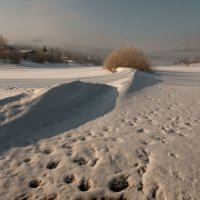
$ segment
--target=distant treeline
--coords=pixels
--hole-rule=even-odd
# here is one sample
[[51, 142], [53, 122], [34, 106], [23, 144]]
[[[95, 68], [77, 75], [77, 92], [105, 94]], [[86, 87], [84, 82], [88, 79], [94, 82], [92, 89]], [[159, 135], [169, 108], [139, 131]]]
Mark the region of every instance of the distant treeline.
[[34, 62], [39, 63], [46, 63], [44, 62], [53, 63], [65, 63], [67, 64], [70, 60], [80, 64], [84, 64], [91, 63], [95, 65], [101, 65], [104, 59], [95, 55], [87, 55], [80, 53], [74, 52], [67, 50], [62, 50], [59, 48], [53, 48], [44, 46], [41, 48], [36, 47], [38, 48], [27, 47], [12, 45], [12, 46], [8, 44], [8, 40], [2, 36], [0, 34], [0, 59], [4, 61], [5, 62], [9, 62], [12, 64], [18, 64], [23, 60], [25, 60]]
[[173, 63], [175, 65], [186, 65], [195, 64], [199, 64], [200, 62], [200, 56], [197, 56], [191, 59], [186, 58], [182, 58], [178, 60]]

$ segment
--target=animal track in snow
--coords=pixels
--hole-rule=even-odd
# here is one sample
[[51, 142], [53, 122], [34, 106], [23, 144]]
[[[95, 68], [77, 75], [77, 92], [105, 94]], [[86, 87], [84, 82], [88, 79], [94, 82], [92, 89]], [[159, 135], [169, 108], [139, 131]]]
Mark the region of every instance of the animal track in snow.
[[165, 132], [169, 134], [175, 134], [176, 132], [176, 130], [170, 126], [166, 125], [168, 126], [162, 126], [161, 129]]
[[153, 139], [157, 141], [164, 143], [162, 144], [167, 144], [167, 142], [165, 138], [162, 138], [158, 136], [151, 136], [152, 138]]
[[115, 142], [123, 142], [125, 140], [121, 137], [112, 137], [111, 140]]
[[64, 179], [64, 181], [66, 184], [70, 184], [74, 182], [75, 180], [75, 176], [73, 174], [66, 176]]
[[149, 163], [149, 158], [148, 154], [145, 150], [141, 148], [142, 149], [138, 149], [137, 152], [138, 158], [140, 158], [143, 162], [144, 163], [146, 164]]
[[114, 127], [110, 126], [105, 126], [104, 128], [103, 126], [103, 131], [109, 132], [113, 131]]
[[140, 128], [135, 131], [139, 134], [143, 133], [148, 132], [147, 130], [143, 128]]
[[80, 139], [79, 140], [83, 142], [89, 140], [89, 136], [82, 136], [78, 138]]
[[58, 166], [60, 162], [61, 161], [51, 161], [47, 164], [47, 168], [51, 170], [56, 169]]
[[22, 161], [25, 163], [28, 163], [32, 160], [30, 158], [26, 158]]
[[135, 126], [135, 124], [133, 122], [129, 121], [128, 124], [130, 126]]
[[91, 161], [91, 167], [95, 167], [100, 158], [95, 158], [95, 159]]
[[[133, 120], [134, 123], [138, 123], [142, 121], [140, 118], [136, 117], [134, 117]], [[141, 113], [141, 115], [142, 115], [142, 114]]]
[[179, 156], [179, 155], [172, 152], [169, 152], [168, 155], [174, 157], [174, 158], [178, 158]]
[[144, 183], [140, 182], [136, 185], [137, 191], [141, 192], [142, 190], [143, 192], [143, 184]]
[[15, 198], [15, 200], [27, 200], [31, 199], [32, 195], [27, 193], [23, 193], [25, 194], [20, 195]]
[[147, 140], [142, 140], [141, 143], [145, 145], [149, 145], [152, 144], [152, 140], [149, 140], [145, 139]]
[[80, 147], [76, 149], [79, 151], [75, 152], [75, 155], [73, 161], [79, 165], [88, 165], [92, 167], [96, 166], [97, 162], [99, 161], [100, 157], [98, 154], [96, 149], [91, 147], [84, 146], [80, 146]]
[[55, 193], [51, 194], [43, 198], [43, 200], [53, 200], [57, 199], [57, 195], [58, 194]]
[[62, 145], [62, 149], [63, 148], [70, 150], [73, 149], [73, 146], [69, 145], [69, 143], [65, 143]]
[[42, 181], [37, 179], [34, 179], [30, 181], [29, 186], [31, 188], [35, 188], [39, 187]]
[[80, 191], [85, 192], [89, 190], [92, 186], [92, 181], [89, 179], [87, 179], [83, 178], [80, 183], [79, 187]]
[[142, 118], [145, 120], [151, 120], [151, 117], [148, 115], [142, 115]]
[[149, 192], [147, 199], [148, 200], [156, 200], [157, 194], [157, 190], [158, 192], [159, 186], [156, 184], [154, 184]]
[[74, 159], [74, 162], [79, 164], [80, 165], [87, 165], [88, 162], [89, 161], [82, 157], [78, 157]]
[[140, 176], [141, 174], [141, 176], [145, 174], [147, 170], [147, 166], [145, 165], [138, 167], [137, 171]]
[[179, 133], [179, 135], [183, 137], [187, 137], [188, 135], [184, 133]]
[[185, 122], [184, 125], [187, 127], [192, 127], [193, 125], [193, 124], [189, 122]]
[[148, 99], [153, 100], [153, 98], [149, 96], [144, 96]]
[[128, 177], [123, 175], [116, 177], [112, 179], [109, 183], [109, 187], [111, 191], [116, 192], [120, 192], [128, 188], [129, 186]]
[[184, 191], [183, 193], [182, 191], [181, 197], [182, 195], [182, 200], [193, 200], [193, 196], [192, 198], [191, 194], [188, 193]]
[[45, 154], [50, 154], [54, 151], [50, 148], [46, 148], [39, 151], [42, 153]]

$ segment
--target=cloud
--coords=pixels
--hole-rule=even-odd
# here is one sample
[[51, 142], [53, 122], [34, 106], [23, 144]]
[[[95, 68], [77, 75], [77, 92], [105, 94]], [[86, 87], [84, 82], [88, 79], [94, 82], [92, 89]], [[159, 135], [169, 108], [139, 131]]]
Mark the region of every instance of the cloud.
[[29, 42], [35, 40], [35, 38], [45, 38], [42, 40], [52, 45], [61, 45], [66, 44], [71, 41], [72, 42], [71, 38], [74, 34], [73, 30], [75, 27], [75, 31], [77, 31], [76, 24], [78, 27], [82, 20], [82, 16], [77, 12], [63, 9], [61, 4], [57, 3], [60, 1], [45, 0], [39, 1], [35, 1], [27, 2], [19, 1], [24, 3], [22, 7], [16, 7], [10, 8], [2, 13], [0, 9], [0, 21], [2, 33], [8, 37], [11, 42]]
[[[31, 1], [19, 0], [15, 2], [16, 6], [13, 5], [15, 4], [4, 6], [4, 9], [0, 10], [0, 14], [1, 34], [5, 35], [9, 39], [10, 43], [20, 43], [30, 44], [34, 43], [43, 46], [43, 44], [48, 45], [66, 47], [77, 46], [84, 47], [102, 47], [104, 48], [116, 46], [120, 46], [121, 44], [128, 43], [128, 40], [121, 38], [121, 35], [117, 33], [113, 34], [112, 27], [105, 26], [103, 23], [93, 20], [89, 14], [78, 8], [80, 6], [84, 6], [83, 2], [71, 0], [66, 1], [62, 0], [40, 0]], [[76, 3], [76, 6], [73, 5]]]
[[[150, 9], [145, 10], [147, 13], [142, 12], [134, 5], [133, 0], [131, 4], [120, 3], [123, 1], [111, 1], [75, 0], [8, 0], [10, 1], [0, 0], [0, 33], [7, 37], [10, 43], [20, 43], [39, 45], [47, 45], [65, 47], [70, 47], [74, 46], [79, 47], [88, 47], [111, 48], [134, 43], [136, 45], [147, 50], [168, 49], [179, 48], [187, 46], [195, 46], [199, 45], [199, 36], [187, 35], [182, 34], [184, 31], [185, 23], [181, 23], [182, 30], [180, 27], [176, 29], [175, 24], [176, 20], [172, 23], [163, 25], [163, 22], [168, 22], [169, 16], [163, 16], [163, 12], [159, 18], [155, 13], [154, 10], [148, 14]], [[138, 4], [141, 8], [143, 4]], [[138, 17], [142, 15], [142, 19]]]

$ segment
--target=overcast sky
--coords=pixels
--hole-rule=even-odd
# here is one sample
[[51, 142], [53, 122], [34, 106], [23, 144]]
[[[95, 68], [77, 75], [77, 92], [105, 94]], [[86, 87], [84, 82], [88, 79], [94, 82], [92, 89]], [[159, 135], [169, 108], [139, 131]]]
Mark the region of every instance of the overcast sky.
[[36, 44], [41, 45], [45, 44], [66, 47], [72, 46], [79, 47], [86, 47], [111, 48], [130, 44], [134, 44], [149, 51], [160, 50], [186, 48], [200, 48], [200, 0], [0, 0], [0, 33], [6, 36], [10, 42], [19, 42]]

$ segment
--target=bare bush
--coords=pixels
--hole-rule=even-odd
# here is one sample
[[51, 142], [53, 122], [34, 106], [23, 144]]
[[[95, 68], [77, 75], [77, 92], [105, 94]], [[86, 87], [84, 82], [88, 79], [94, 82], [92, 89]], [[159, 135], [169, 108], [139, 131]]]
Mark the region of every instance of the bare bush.
[[150, 63], [146, 56], [144, 55], [143, 51], [137, 48], [131, 47], [123, 47], [125, 48], [120, 48], [113, 51], [106, 59], [104, 65], [105, 68], [113, 72], [114, 72], [118, 69], [117, 68], [123, 67], [121, 68], [132, 68], [137, 69], [142, 71], [146, 71], [148, 72], [152, 71]]

